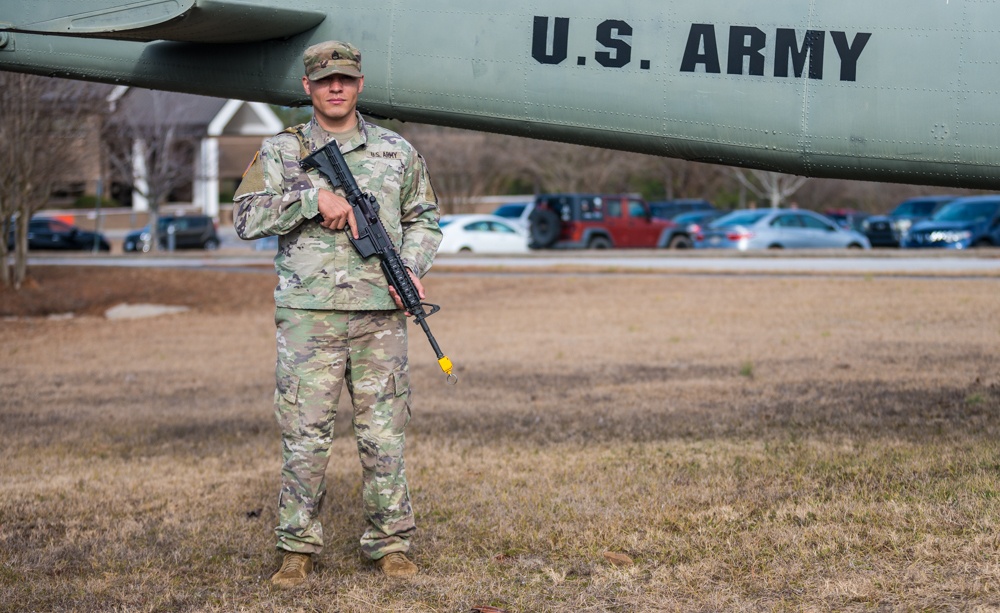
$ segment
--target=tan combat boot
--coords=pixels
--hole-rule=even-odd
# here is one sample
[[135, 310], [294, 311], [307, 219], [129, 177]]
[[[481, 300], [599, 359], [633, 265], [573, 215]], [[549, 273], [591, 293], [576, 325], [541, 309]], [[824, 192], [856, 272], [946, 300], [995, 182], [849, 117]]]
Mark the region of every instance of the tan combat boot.
[[387, 577], [410, 577], [418, 573], [418, 567], [406, 557], [403, 553], [395, 552], [386, 555], [375, 562], [376, 567]]
[[312, 571], [313, 565], [310, 553], [306, 554], [290, 552], [286, 552], [284, 556], [282, 566], [271, 578], [271, 582], [274, 587], [285, 589], [296, 587], [304, 583], [307, 577], [308, 573]]

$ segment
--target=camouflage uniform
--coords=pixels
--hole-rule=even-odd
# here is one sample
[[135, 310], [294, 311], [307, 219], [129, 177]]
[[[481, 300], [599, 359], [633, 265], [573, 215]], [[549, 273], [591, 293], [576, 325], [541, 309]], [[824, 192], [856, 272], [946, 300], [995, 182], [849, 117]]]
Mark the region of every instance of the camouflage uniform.
[[[275, 412], [282, 431], [283, 461], [277, 548], [300, 553], [318, 553], [324, 544], [319, 515], [325, 494], [325, 478], [338, 402], [344, 382], [352, 398], [354, 428], [363, 470], [363, 504], [368, 526], [361, 540], [362, 551], [373, 560], [394, 552], [406, 552], [415, 528], [403, 464], [404, 430], [410, 418], [406, 322], [388, 292], [388, 285], [377, 258], [361, 259], [344, 231], [327, 230], [311, 219], [318, 215], [318, 188], [332, 189], [316, 171], [304, 172], [297, 163], [308, 153], [325, 145], [332, 138], [314, 120], [266, 140], [235, 196], [234, 225], [244, 240], [276, 234], [280, 238], [275, 264], [279, 279], [275, 292], [277, 336]], [[441, 237], [436, 199], [422, 158], [400, 135], [366, 122], [358, 115], [359, 134], [340, 147], [361, 189], [374, 194], [380, 204], [379, 216], [406, 266], [419, 277], [428, 272]]]

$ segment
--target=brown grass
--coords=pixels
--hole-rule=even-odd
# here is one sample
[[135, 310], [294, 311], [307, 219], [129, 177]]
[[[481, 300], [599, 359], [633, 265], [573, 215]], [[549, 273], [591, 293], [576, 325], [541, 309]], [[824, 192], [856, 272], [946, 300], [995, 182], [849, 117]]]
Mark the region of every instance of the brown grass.
[[[446, 386], [419, 328], [410, 327], [415, 413], [409, 430], [407, 460], [419, 529], [413, 553], [423, 572], [411, 581], [386, 582], [358, 557], [360, 468], [348, 427], [336, 439], [324, 518], [329, 543], [307, 588], [293, 596], [271, 590], [265, 581], [279, 561], [272, 547], [280, 447], [271, 408], [274, 349], [270, 274], [179, 271], [35, 268], [36, 285], [17, 297], [0, 292], [0, 315], [78, 312], [73, 319], [20, 318], [0, 320], [0, 609], [11, 611], [467, 611], [480, 604], [516, 611], [742, 611], [993, 610], [1000, 607], [1000, 371], [1000, 304], [996, 280], [648, 275], [554, 275], [432, 274], [427, 281], [430, 297], [444, 306], [429, 322], [462, 379], [457, 387]], [[98, 315], [117, 302], [187, 304], [188, 313], [145, 320], [107, 321]], [[614, 566], [603, 553], [626, 554], [635, 565]]]

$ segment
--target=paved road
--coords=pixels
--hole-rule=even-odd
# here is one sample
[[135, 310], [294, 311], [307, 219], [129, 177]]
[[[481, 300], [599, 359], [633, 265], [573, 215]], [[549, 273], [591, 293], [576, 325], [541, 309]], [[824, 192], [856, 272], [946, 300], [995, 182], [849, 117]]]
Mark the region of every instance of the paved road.
[[[733, 253], [646, 251], [568, 252], [538, 252], [522, 256], [483, 256], [439, 255], [435, 264], [435, 271], [446, 272], [606, 272], [610, 271], [666, 273], [847, 274], [877, 274], [1000, 277], [1000, 248], [961, 253], [931, 253], [914, 255], [910, 252], [893, 251], [864, 253], [844, 252], [789, 252], [754, 254]], [[167, 254], [94, 255], [90, 254], [36, 254], [29, 258], [29, 265], [88, 265], [137, 267], [244, 268], [269, 270], [273, 254], [244, 247], [224, 248], [216, 252], [190, 251]]]

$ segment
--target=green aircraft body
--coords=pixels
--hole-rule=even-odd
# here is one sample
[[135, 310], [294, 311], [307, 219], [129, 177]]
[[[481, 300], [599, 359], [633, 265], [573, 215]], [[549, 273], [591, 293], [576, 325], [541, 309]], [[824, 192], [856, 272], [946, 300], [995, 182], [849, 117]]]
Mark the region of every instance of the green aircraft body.
[[290, 105], [303, 104], [301, 51], [314, 42], [331, 39], [349, 40], [362, 49], [365, 84], [361, 107], [376, 116], [657, 154], [663, 156], [806, 175], [986, 189], [1000, 188], [1000, 125], [995, 111], [1000, 68], [995, 50], [1000, 3], [978, 0], [887, 0], [874, 4], [861, 0], [773, 0], [766, 2], [719, 0], [638, 0], [622, 3], [567, 0], [447, 1], [443, 0], [346, 2], [337, 0], [76, 0], [71, 2], [0, 1], [0, 69]]

